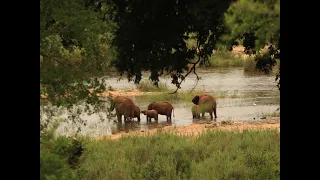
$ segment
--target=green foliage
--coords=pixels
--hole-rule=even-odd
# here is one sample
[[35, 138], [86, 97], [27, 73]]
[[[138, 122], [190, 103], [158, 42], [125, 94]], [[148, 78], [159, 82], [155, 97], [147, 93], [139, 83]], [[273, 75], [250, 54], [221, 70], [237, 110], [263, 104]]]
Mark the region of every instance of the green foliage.
[[[231, 30], [231, 37], [244, 37], [244, 45], [246, 47], [256, 48], [257, 51], [263, 48], [268, 42], [277, 46], [280, 38], [280, 0], [264, 0], [260, 1], [248, 0], [239, 0], [231, 4], [225, 16], [225, 20], [226, 24]], [[247, 39], [253, 37], [254, 41]], [[245, 43], [247, 40], [253, 43]]]
[[58, 124], [54, 124], [53, 129], [48, 129], [44, 132], [40, 138], [40, 180], [51, 180], [60, 179], [65, 180], [72, 179], [76, 179], [76, 173], [75, 168], [77, 167], [79, 158], [82, 154], [83, 150], [83, 142], [74, 138], [60, 137], [56, 137], [54, 134]]
[[280, 137], [279, 132], [272, 130], [233, 132], [223, 131], [212, 131], [202, 134], [198, 138], [193, 138], [166, 133], [143, 136], [129, 136], [123, 137], [117, 140], [106, 139], [101, 141], [93, 141], [86, 145], [86, 150], [81, 158], [81, 165], [78, 170], [81, 174], [81, 179], [280, 179]]
[[155, 92], [153, 91], [160, 92], [164, 92], [169, 90], [167, 84], [163, 83], [162, 82], [158, 83], [158, 87], [153, 84], [152, 81], [141, 81], [137, 86], [138, 89], [145, 92]]

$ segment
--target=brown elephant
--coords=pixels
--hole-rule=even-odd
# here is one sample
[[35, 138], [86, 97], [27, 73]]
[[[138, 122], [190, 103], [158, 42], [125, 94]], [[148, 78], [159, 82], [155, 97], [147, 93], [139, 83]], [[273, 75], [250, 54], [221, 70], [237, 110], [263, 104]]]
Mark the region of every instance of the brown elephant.
[[112, 112], [115, 108], [116, 109], [116, 113], [118, 121], [120, 124], [122, 121], [122, 115], [124, 116], [124, 120], [125, 122], [132, 119], [134, 116], [134, 110], [135, 106], [134, 102], [130, 99], [125, 97], [119, 96], [117, 96], [112, 99], [110, 109]]
[[159, 113], [158, 114], [162, 115], [166, 115], [167, 117], [167, 121], [169, 121], [169, 117], [171, 122], [172, 117], [171, 119], [172, 112], [173, 114], [173, 118], [174, 116], [174, 109], [172, 105], [168, 102], [153, 102], [148, 105], [148, 110], [155, 110]]
[[200, 106], [198, 105], [193, 105], [191, 109], [192, 113], [193, 119], [200, 119]]
[[137, 121], [140, 122], [140, 109], [136, 104], [134, 107], [134, 119], [135, 117], [139, 120]]
[[158, 120], [158, 112], [155, 110], [142, 110], [141, 113], [145, 115], [146, 115], [147, 122], [151, 122], [151, 118], [154, 118], [157, 122]]
[[215, 120], [217, 117], [216, 111], [217, 105], [216, 100], [213, 96], [205, 94], [204, 95], [196, 96], [195, 95], [192, 101], [195, 105], [199, 105], [200, 109], [201, 114], [202, 112], [202, 117], [204, 117], [205, 112], [208, 112], [210, 115], [211, 120], [213, 119], [213, 115], [212, 112], [213, 112], [215, 116]]

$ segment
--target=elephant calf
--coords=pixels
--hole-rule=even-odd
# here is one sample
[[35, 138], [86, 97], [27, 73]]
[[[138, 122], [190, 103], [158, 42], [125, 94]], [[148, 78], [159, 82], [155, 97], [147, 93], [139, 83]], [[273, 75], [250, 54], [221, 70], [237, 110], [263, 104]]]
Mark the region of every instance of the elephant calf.
[[158, 112], [155, 110], [142, 110], [141, 113], [142, 113], [147, 116], [146, 117], [147, 122], [151, 122], [151, 118], [154, 118], [157, 122], [158, 120]]
[[171, 117], [172, 113], [174, 118], [174, 109], [172, 105], [168, 102], [153, 102], [148, 105], [148, 110], [156, 110], [158, 114], [163, 115], [165, 115], [167, 117], [167, 121], [171, 120]]
[[193, 119], [200, 119], [200, 115], [201, 111], [200, 110], [200, 106], [198, 105], [194, 105], [194, 107], [193, 105], [191, 109], [192, 113]]

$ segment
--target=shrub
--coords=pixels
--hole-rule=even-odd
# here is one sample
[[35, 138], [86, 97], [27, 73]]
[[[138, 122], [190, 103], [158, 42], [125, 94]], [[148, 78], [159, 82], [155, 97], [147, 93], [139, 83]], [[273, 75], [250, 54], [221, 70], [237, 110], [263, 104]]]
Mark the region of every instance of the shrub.
[[144, 80], [140, 82], [137, 86], [138, 89], [145, 92], [151, 92], [156, 91], [161, 92], [168, 91], [169, 89], [167, 85], [168, 84], [162, 83], [164, 82], [159, 82], [157, 87], [151, 82], [153, 81], [148, 80]]

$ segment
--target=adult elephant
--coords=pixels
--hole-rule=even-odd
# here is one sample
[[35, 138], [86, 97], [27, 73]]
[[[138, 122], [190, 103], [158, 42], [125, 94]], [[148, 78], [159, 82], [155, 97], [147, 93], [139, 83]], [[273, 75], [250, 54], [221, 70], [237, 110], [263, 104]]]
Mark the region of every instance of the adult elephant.
[[119, 96], [117, 96], [112, 99], [110, 109], [112, 112], [115, 108], [116, 109], [116, 113], [118, 122], [121, 123], [122, 121], [122, 115], [124, 116], [124, 120], [125, 122], [129, 120], [133, 119], [134, 115], [135, 104], [134, 103], [131, 99], [125, 97]]
[[217, 105], [216, 100], [213, 96], [205, 94], [203, 95], [199, 95], [201, 96], [196, 95], [192, 100], [192, 101], [195, 105], [199, 105], [200, 107], [200, 111], [202, 115], [202, 119], [204, 116], [205, 112], [208, 112], [210, 115], [211, 120], [213, 120], [213, 114], [212, 114], [213, 112], [216, 120], [217, 116], [216, 111]]
[[158, 114], [162, 115], [166, 115], [167, 119], [168, 122], [170, 118], [170, 122], [172, 118], [171, 119], [172, 112], [173, 114], [173, 118], [174, 116], [174, 109], [172, 105], [168, 102], [153, 102], [148, 105], [148, 110], [155, 110], [159, 113]]

